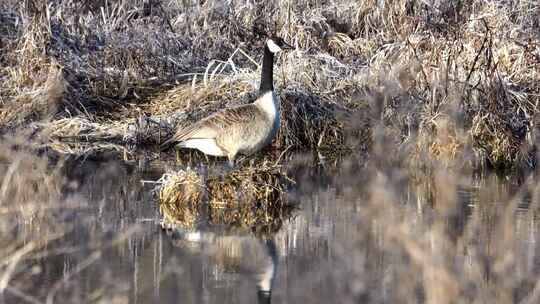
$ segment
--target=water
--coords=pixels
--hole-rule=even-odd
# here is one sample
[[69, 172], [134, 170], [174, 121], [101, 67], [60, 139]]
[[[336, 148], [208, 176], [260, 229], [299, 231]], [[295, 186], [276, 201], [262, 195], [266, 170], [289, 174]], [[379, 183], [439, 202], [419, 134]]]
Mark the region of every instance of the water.
[[[458, 288], [460, 297], [467, 299], [498, 297], [504, 302], [506, 294], [498, 294], [494, 289], [504, 286], [509, 288], [512, 301], [528, 297], [538, 277], [540, 258], [537, 246], [539, 238], [536, 212], [534, 187], [524, 188], [530, 181], [516, 182], [493, 177], [477, 177], [457, 191], [459, 207], [446, 214], [443, 207], [432, 203], [442, 190], [434, 190], [438, 185], [405, 182], [397, 175], [391, 175], [378, 186], [365, 181], [378, 179], [376, 175], [361, 176], [360, 171], [353, 174], [330, 169], [299, 167], [294, 170], [297, 183], [288, 196], [297, 209], [281, 219], [273, 234], [262, 234], [246, 229], [203, 225], [198, 229], [161, 229], [161, 218], [152, 189], [156, 185], [145, 181], [156, 181], [169, 165], [145, 166], [144, 170], [136, 163], [126, 163], [120, 160], [72, 160], [66, 167], [66, 174], [77, 183], [65, 194], [69, 201], [85, 203], [67, 211], [59, 212], [54, 220], [66, 225], [64, 235], [49, 243], [38, 256], [26, 261], [31, 269], [30, 278], [38, 288], [32, 296], [36, 302], [173, 303], [333, 303], [364, 302], [374, 303], [427, 302], [440, 288], [430, 285], [431, 271], [437, 269], [435, 281], [452, 296], [452, 280], [477, 282]], [[6, 293], [3, 302], [20, 302], [20, 298]], [[512, 215], [504, 221], [497, 216], [510, 210]], [[516, 196], [520, 200], [514, 205], [504, 203]], [[400, 203], [388, 203], [392, 197]]]

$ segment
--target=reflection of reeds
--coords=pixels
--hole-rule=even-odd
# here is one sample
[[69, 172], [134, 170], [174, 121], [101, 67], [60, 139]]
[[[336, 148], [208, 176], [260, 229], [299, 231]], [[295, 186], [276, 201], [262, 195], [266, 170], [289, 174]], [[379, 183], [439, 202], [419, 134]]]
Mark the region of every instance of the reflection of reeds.
[[[399, 166], [389, 167], [383, 163], [371, 162], [360, 172], [354, 171], [341, 174], [336, 180], [337, 194], [322, 193], [329, 196], [321, 200], [321, 195], [316, 195], [318, 209], [308, 221], [335, 212], [345, 220], [350, 219], [356, 224], [344, 224], [334, 220], [332, 228], [340, 232], [331, 236], [335, 238], [333, 250], [340, 253], [340, 263], [331, 263], [330, 269], [348, 273], [349, 280], [345, 289], [360, 286], [355, 292], [348, 292], [344, 298], [353, 301], [367, 297], [401, 303], [400, 298], [406, 297], [408, 301], [425, 301], [429, 303], [444, 303], [493, 301], [499, 303], [510, 303], [518, 299], [537, 299], [530, 292], [537, 283], [538, 271], [534, 266], [539, 254], [533, 253], [538, 234], [538, 196], [538, 181], [532, 179], [522, 185], [518, 183], [519, 176], [511, 176], [510, 182], [493, 175], [487, 175], [479, 179], [473, 178], [459, 171], [460, 167], [448, 170], [443, 164], [430, 168], [429, 173], [422, 175], [416, 170], [401, 170]], [[324, 284], [308, 280], [307, 285], [314, 284], [322, 288]], [[374, 291], [373, 286], [386, 286], [380, 291]], [[329, 281], [341, 277], [328, 274]], [[352, 264], [357, 268], [348, 272]], [[527, 207], [518, 207], [525, 203]]]
[[214, 176], [204, 179], [191, 169], [166, 174], [161, 178], [162, 184], [159, 191], [159, 200], [160, 210], [164, 218], [164, 225], [178, 225], [184, 227], [194, 227], [200, 222], [212, 225], [220, 225], [235, 227], [251, 228], [262, 233], [274, 231], [281, 227], [281, 221], [289, 216], [293, 208], [284, 198], [285, 191], [292, 183], [280, 167], [265, 161], [256, 167], [246, 166], [227, 173], [223, 176]]
[[61, 200], [61, 190], [65, 184], [65, 180], [62, 176], [60, 166], [51, 166], [46, 158], [38, 157], [28, 151], [23, 141], [0, 141], [0, 259], [4, 262], [0, 263], [0, 293], [13, 289], [10, 281], [15, 280], [24, 266], [19, 265], [27, 256], [42, 250], [52, 241], [62, 236], [64, 232], [64, 225], [60, 223], [55, 223], [51, 216], [52, 210], [66, 208], [57, 203]]

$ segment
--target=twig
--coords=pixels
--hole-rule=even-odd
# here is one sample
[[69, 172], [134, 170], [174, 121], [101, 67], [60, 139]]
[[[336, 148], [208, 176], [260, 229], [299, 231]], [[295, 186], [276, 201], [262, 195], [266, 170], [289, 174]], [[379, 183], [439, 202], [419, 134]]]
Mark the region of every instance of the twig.
[[17, 288], [12, 286], [8, 286], [10, 285], [6, 286], [6, 291], [19, 298], [29, 303], [36, 304], [41, 304], [43, 303], [36, 298], [23, 292]]
[[[488, 36], [487, 34], [483, 41], [480, 49], [477, 53], [473, 61], [473, 64], [471, 68], [465, 81], [465, 83], [468, 83], [475, 69], [476, 64], [481, 54], [485, 47], [485, 45], [489, 38], [489, 34]], [[486, 27], [486, 31], [489, 32], [489, 29], [485, 20], [484, 19], [480, 19], [484, 22], [484, 26]]]
[[49, 304], [54, 304], [54, 298], [56, 294], [62, 287], [65, 282], [69, 281], [70, 278], [81, 272], [90, 266], [95, 262], [101, 257], [101, 250], [97, 250], [91, 254], [91, 255], [76, 266], [75, 270], [64, 275], [62, 280], [60, 280], [53, 285], [47, 296], [46, 303]]
[[0, 294], [2, 294], [5, 290], [8, 285], [10, 279], [18, 263], [22, 257], [30, 252], [36, 248], [36, 242], [30, 242], [17, 251], [10, 257], [10, 261], [3, 274], [0, 280]]
[[22, 159], [18, 158], [9, 166], [5, 175], [2, 183], [2, 187], [0, 187], [0, 205], [2, 205], [5, 197], [7, 193], [8, 187], [11, 181], [13, 175], [15, 171], [18, 167], [21, 160]]
[[416, 51], [416, 49], [412, 44], [409, 39], [408, 37], [407, 40], [407, 45], [412, 49], [413, 53], [414, 56], [418, 63], [420, 64], [422, 75], [426, 84], [427, 90], [431, 92], [431, 88], [428, 81], [427, 74], [425, 73], [424, 68], [422, 62], [419, 57]]
[[174, 29], [166, 12], [161, 3], [161, 1], [157, 0], [159, 1], [156, 1], [162, 12], [163, 16], [169, 27], [172, 33], [175, 33]]

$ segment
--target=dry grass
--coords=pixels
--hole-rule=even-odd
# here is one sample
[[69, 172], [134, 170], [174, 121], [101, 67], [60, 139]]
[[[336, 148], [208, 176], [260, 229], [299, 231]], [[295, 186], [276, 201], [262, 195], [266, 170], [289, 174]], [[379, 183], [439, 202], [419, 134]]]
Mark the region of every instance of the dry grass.
[[[165, 140], [177, 124], [186, 124], [224, 106], [247, 102], [254, 97], [261, 46], [266, 32], [278, 33], [299, 49], [278, 59], [276, 72], [285, 114], [277, 146], [283, 148], [347, 148], [364, 152], [370, 149], [372, 117], [361, 116], [362, 122], [350, 117], [357, 110], [381, 113], [386, 128], [395, 131], [397, 146], [417, 140], [420, 148], [410, 150], [439, 154], [448, 147], [435, 147], [440, 144], [434, 122], [440, 117], [447, 117], [467, 140], [453, 146], [450, 157], [474, 154], [478, 163], [503, 168], [535, 165], [533, 134], [539, 93], [537, 73], [539, 40], [535, 34], [537, 5], [524, 1], [475, 3], [443, 1], [431, 4], [423, 4], [405, 0], [382, 4], [366, 0], [360, 6], [351, 1], [339, 1], [313, 5], [302, 1], [293, 3], [282, 1], [266, 5], [239, 2], [231, 6], [222, 3], [168, 2], [162, 8], [148, 11], [136, 0], [113, 4], [72, 6], [68, 0], [46, 7], [34, 1], [19, 14], [15, 2], [4, 3], [2, 39], [6, 52], [3, 56], [2, 130], [17, 128], [44, 117], [56, 119], [84, 119], [103, 126], [93, 125], [95, 138], [85, 134], [53, 132], [53, 136], [94, 140], [113, 140], [117, 143], [152, 145]], [[62, 77], [51, 77], [54, 65], [60, 67]], [[177, 81], [186, 83], [171, 89], [165, 89]], [[122, 138], [116, 131], [119, 124], [125, 129]], [[375, 94], [384, 95], [382, 105], [379, 98], [371, 98]], [[46, 77], [59, 80], [52, 86]], [[266, 15], [273, 16], [271, 21], [263, 21]], [[110, 128], [111, 134], [99, 132]]]
[[21, 94], [12, 100], [6, 103], [3, 110], [0, 114], [0, 126], [11, 128], [15, 128], [26, 124], [30, 121], [48, 119], [55, 115], [62, 100], [66, 84], [61, 70], [58, 66], [53, 64], [49, 68], [46, 81], [43, 85], [32, 91]]
[[[535, 168], [539, 138], [540, 65], [539, 4], [528, 0], [496, 1], [296, 1], [282, 0], [268, 3], [248, 1], [163, 1], [148, 13], [141, 0], [80, 2], [67, 0], [49, 2], [8, 0], [0, 3], [0, 167], [1, 245], [0, 290], [8, 290], [15, 280], [29, 291], [29, 269], [17, 266], [26, 255], [41, 249], [62, 233], [67, 220], [58, 222], [53, 210], [64, 201], [65, 176], [44, 157], [36, 157], [35, 148], [49, 147], [64, 154], [86, 155], [129, 146], [152, 148], [168, 138], [176, 126], [188, 124], [226, 106], [248, 102], [255, 97], [264, 32], [276, 33], [298, 48], [276, 59], [275, 78], [282, 104], [282, 123], [277, 141], [254, 162], [217, 177], [186, 169], [164, 175], [159, 193], [160, 210], [167, 224], [196, 228], [203, 216], [210, 214], [211, 224], [274, 233], [292, 213], [285, 194], [292, 183], [275, 154], [291, 150], [346, 154], [330, 183], [331, 190], [303, 181], [310, 196], [329, 196], [328, 203], [305, 207], [323, 215], [324, 208], [349, 218], [348, 222], [333, 218], [337, 233], [331, 269], [315, 268], [313, 278], [303, 272], [289, 296], [305, 299], [305, 290], [335, 290], [349, 302], [494, 303], [537, 303], [539, 295], [536, 249], [531, 244], [532, 262], [519, 255], [520, 230], [529, 225], [536, 229], [540, 191], [534, 176], [521, 183], [517, 190], [502, 187], [499, 181], [484, 178], [485, 185], [474, 185], [470, 168]], [[478, 197], [470, 207], [459, 195], [465, 188]], [[520, 202], [528, 203], [524, 220], [514, 216]]]
[[194, 227], [197, 223], [197, 219], [201, 212], [200, 212], [203, 196], [203, 187], [202, 180], [195, 171], [189, 170], [185, 171], [181, 171], [170, 174], [165, 174], [161, 179], [162, 186], [159, 191], [159, 200], [160, 212], [163, 216], [164, 225], [176, 225], [186, 227]]
[[284, 173], [281, 167], [269, 162], [264, 162], [256, 167], [250, 166], [245, 166], [220, 175], [212, 175], [206, 178], [192, 169], [188, 169], [166, 174], [161, 178], [161, 184], [158, 190], [158, 200], [165, 227], [172, 227], [195, 228], [203, 223], [223, 227], [248, 229], [262, 233], [269, 233], [275, 231], [281, 227], [282, 220], [290, 216], [294, 207], [285, 199], [285, 192], [294, 182]]

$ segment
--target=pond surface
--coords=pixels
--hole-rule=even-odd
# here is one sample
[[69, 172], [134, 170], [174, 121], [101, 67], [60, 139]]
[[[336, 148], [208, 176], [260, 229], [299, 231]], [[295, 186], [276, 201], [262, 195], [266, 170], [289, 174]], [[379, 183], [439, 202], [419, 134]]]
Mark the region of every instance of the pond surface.
[[[47, 286], [47, 293], [37, 297], [51, 303], [62, 302], [66, 299], [83, 299], [88, 302], [119, 303], [363, 303], [426, 302], [448, 288], [448, 296], [452, 298], [452, 280], [478, 282], [458, 286], [459, 295], [472, 299], [507, 296], [496, 291], [501, 286], [507, 286], [512, 301], [528, 298], [537, 280], [540, 265], [538, 225], [534, 190], [522, 187], [531, 181], [478, 176], [458, 183], [455, 193], [458, 207], [447, 213], [437, 198], [446, 182], [405, 182], [396, 174], [387, 174], [386, 181], [370, 184], [365, 181], [379, 179], [376, 175], [353, 179], [362, 172], [345, 173], [332, 169], [294, 168], [296, 185], [289, 194], [297, 209], [283, 220], [275, 233], [262, 235], [251, 231], [218, 226], [193, 228], [161, 229], [161, 218], [153, 190], [155, 183], [171, 164], [162, 164], [142, 167], [133, 162], [87, 160], [75, 160], [68, 165], [67, 175], [76, 182], [74, 193], [65, 193], [69, 200], [85, 202], [84, 206], [63, 213], [56, 218], [67, 225], [65, 235], [47, 246], [47, 250], [38, 261], [33, 278], [36, 285]], [[437, 286], [430, 285], [432, 275], [436, 277]]]

